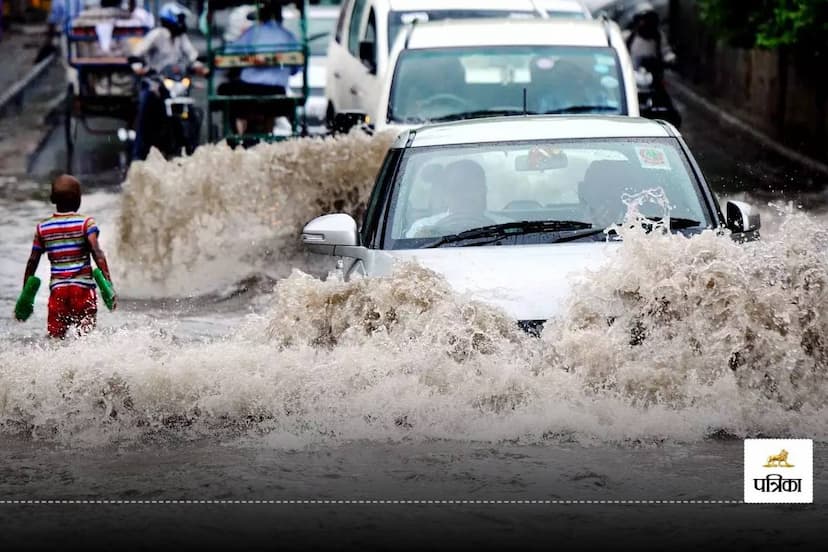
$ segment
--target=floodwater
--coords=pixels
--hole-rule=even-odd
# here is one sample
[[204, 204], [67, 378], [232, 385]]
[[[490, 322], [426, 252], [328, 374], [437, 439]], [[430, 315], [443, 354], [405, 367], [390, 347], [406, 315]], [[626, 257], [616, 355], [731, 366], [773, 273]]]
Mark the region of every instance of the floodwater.
[[[121, 299], [117, 312], [100, 312], [98, 330], [89, 337], [54, 344], [45, 340], [45, 289], [29, 322], [0, 319], [0, 500], [85, 500], [128, 501], [118, 506], [66, 504], [0, 508], [1, 540], [19, 543], [36, 536], [53, 545], [83, 534], [77, 521], [94, 514], [90, 527], [115, 543], [130, 543], [150, 528], [158, 538], [183, 546], [194, 534], [214, 545], [231, 545], [244, 537], [309, 547], [340, 533], [339, 546], [362, 546], [376, 538], [393, 548], [426, 546], [426, 536], [442, 532], [446, 542], [496, 547], [531, 532], [545, 548], [552, 542], [605, 543], [608, 538], [651, 536], [663, 546], [704, 544], [713, 530], [731, 547], [772, 540], [785, 546], [808, 545], [811, 529], [826, 519], [828, 416], [828, 220], [823, 215], [826, 177], [792, 167], [696, 113], [685, 114], [687, 138], [721, 197], [745, 197], [759, 204], [766, 224], [762, 242], [741, 246], [706, 233], [691, 239], [630, 233], [606, 270], [579, 278], [567, 308], [537, 339], [521, 334], [504, 314], [454, 293], [438, 275], [408, 264], [383, 281], [344, 283], [324, 260], [304, 255], [297, 241], [300, 225], [322, 211], [360, 211], [389, 137], [305, 141], [234, 152], [222, 146], [203, 147], [190, 159], [166, 162], [157, 157], [133, 167], [122, 187], [96, 188], [85, 196], [82, 211], [97, 218]], [[815, 506], [742, 506], [742, 438], [759, 436], [815, 438]], [[50, 213], [41, 185], [9, 177], [1, 182], [5, 200], [0, 208], [0, 312], [12, 312], [36, 220]], [[145, 501], [214, 500], [210, 505], [149, 504]], [[401, 529], [415, 529], [410, 540], [400, 540]], [[398, 500], [409, 504], [359, 504]], [[223, 501], [251, 501], [231, 507]]]

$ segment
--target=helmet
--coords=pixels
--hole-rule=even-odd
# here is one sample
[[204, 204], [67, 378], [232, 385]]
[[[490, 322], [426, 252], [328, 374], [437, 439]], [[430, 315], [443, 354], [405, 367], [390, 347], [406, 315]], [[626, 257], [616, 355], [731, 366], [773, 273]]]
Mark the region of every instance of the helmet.
[[657, 16], [657, 12], [655, 8], [652, 3], [648, 2], [640, 2], [634, 6], [632, 14], [634, 20], [642, 18], [646, 16]]
[[186, 20], [187, 10], [182, 6], [171, 1], [170, 3], [164, 4], [159, 11], [158, 17], [161, 23], [170, 26], [174, 29], [182, 32], [186, 30]]

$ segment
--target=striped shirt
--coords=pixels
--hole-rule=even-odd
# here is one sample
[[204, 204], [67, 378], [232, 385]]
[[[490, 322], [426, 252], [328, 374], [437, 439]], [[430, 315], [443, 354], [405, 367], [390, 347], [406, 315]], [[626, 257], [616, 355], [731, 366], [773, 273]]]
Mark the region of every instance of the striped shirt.
[[87, 236], [100, 232], [93, 218], [74, 213], [57, 213], [37, 225], [32, 251], [46, 252], [51, 263], [51, 276], [50, 289], [67, 285], [76, 285], [91, 288], [95, 287], [90, 260], [91, 252]]

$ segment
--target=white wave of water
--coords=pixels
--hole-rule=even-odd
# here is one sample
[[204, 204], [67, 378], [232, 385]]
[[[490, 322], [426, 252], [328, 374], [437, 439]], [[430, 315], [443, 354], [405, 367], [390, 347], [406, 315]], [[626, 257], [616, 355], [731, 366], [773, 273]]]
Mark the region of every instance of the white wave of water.
[[775, 237], [743, 246], [709, 232], [692, 238], [626, 230], [621, 251], [600, 272], [586, 275], [575, 286], [567, 311], [548, 325], [540, 339], [525, 336], [502, 312], [457, 297], [441, 277], [415, 265], [403, 265], [389, 278], [348, 282], [322, 281], [298, 272], [278, 283], [269, 313], [250, 316], [233, 336], [203, 341], [180, 340], [171, 328], [122, 329], [63, 344], [13, 344], [0, 350], [0, 422], [5, 430], [42, 438], [100, 443], [172, 434], [198, 436], [225, 430], [295, 436], [302, 441], [451, 439], [535, 443], [551, 439], [610, 442], [693, 441], [712, 435], [789, 435], [828, 439], [828, 258], [828, 228], [801, 214], [785, 220]]

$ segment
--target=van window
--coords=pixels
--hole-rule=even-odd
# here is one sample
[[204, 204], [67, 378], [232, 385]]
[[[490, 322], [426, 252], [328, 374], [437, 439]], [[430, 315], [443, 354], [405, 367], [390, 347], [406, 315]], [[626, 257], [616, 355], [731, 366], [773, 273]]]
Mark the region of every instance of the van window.
[[336, 24], [335, 39], [336, 42], [341, 44], [345, 25], [346, 14], [348, 13], [348, 6], [349, 5], [345, 4], [340, 11]]
[[370, 9], [369, 15], [364, 37], [363, 41], [376, 43], [376, 28], [375, 13], [373, 8]]
[[355, 0], [354, 7], [351, 16], [349, 25], [348, 48], [353, 56], [358, 57], [359, 53], [360, 31], [360, 27], [367, 2], [367, 0]]

